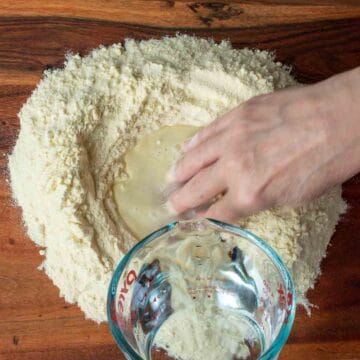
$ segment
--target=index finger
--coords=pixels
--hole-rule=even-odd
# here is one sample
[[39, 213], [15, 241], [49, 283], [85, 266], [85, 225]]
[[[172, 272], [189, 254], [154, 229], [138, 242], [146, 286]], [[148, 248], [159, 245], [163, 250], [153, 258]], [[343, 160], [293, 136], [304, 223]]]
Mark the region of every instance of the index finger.
[[233, 111], [234, 113], [235, 109], [234, 109], [228, 113], [218, 118], [212, 122], [207, 126], [199, 131], [187, 142], [183, 145], [183, 149], [185, 152], [190, 150], [193, 148], [224, 129], [234, 117]]

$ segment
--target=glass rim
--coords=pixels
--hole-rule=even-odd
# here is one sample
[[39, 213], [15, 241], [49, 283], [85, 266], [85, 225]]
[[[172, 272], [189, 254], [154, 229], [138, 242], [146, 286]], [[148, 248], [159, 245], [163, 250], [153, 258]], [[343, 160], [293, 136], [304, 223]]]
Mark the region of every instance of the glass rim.
[[112, 321], [112, 306], [116, 292], [118, 281], [126, 265], [136, 252], [152, 241], [173, 229], [180, 224], [184, 223], [199, 222], [206, 222], [221, 229], [226, 230], [234, 234], [239, 235], [249, 240], [259, 247], [270, 257], [280, 273], [283, 279], [287, 289], [290, 289], [292, 296], [292, 301], [289, 312], [286, 319], [283, 323], [277, 336], [270, 346], [257, 360], [270, 360], [279, 353], [289, 337], [294, 321], [296, 310], [296, 293], [293, 280], [289, 270], [275, 250], [264, 240], [252, 233], [236, 225], [228, 224], [218, 220], [209, 218], [192, 220], [178, 220], [170, 223], [151, 233], [134, 245], [124, 256], [117, 266], [112, 276], [108, 290], [107, 303], [107, 317], [109, 326], [113, 337], [123, 352], [133, 360], [144, 360], [139, 356], [128, 342], [119, 327], [114, 325]]

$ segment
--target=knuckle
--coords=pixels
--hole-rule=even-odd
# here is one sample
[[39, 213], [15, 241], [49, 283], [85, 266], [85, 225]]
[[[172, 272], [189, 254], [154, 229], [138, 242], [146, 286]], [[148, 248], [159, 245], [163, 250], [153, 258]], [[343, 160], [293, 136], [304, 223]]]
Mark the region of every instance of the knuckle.
[[234, 200], [236, 203], [236, 207], [240, 212], [246, 210], [252, 212], [258, 211], [263, 209], [267, 207], [272, 204], [272, 200], [269, 195], [265, 190], [264, 184], [260, 181], [256, 181], [255, 177], [249, 174], [241, 177], [241, 183], [238, 183], [236, 191], [234, 193]]
[[254, 152], [250, 151], [244, 149], [244, 147], [240, 147], [228, 157], [225, 161], [225, 165], [230, 174], [235, 172], [239, 174], [243, 179], [244, 177], [248, 178], [252, 177], [255, 170], [255, 156]]
[[192, 159], [193, 159], [193, 167], [202, 168], [207, 162], [208, 155], [209, 151], [207, 144], [205, 144], [205, 145], [196, 150], [196, 152], [194, 151]]
[[196, 149], [196, 153], [194, 150], [194, 159], [197, 153], [198, 159], [197, 163], [198, 162], [201, 166], [202, 167], [207, 165], [211, 162], [213, 161], [214, 157], [216, 157], [219, 152], [219, 148], [223, 142], [218, 139], [208, 139], [200, 146]]
[[189, 200], [187, 196], [187, 192], [182, 189], [180, 189], [180, 190], [172, 194], [169, 199], [170, 203], [176, 211], [176, 212], [181, 213], [186, 210], [188, 206]]
[[238, 172], [239, 162], [237, 158], [232, 156], [231, 156], [224, 160], [223, 159], [224, 174], [228, 174], [230, 175], [235, 172]]
[[210, 126], [204, 128], [200, 130], [194, 135], [193, 139], [195, 138], [197, 144], [203, 141], [208, 135], [211, 131], [213, 124], [208, 125]]
[[242, 210], [247, 209], [256, 209], [261, 207], [262, 205], [262, 198], [260, 192], [255, 188], [249, 185], [246, 189], [242, 189], [242, 191], [237, 192], [236, 199], [237, 203], [237, 207]]

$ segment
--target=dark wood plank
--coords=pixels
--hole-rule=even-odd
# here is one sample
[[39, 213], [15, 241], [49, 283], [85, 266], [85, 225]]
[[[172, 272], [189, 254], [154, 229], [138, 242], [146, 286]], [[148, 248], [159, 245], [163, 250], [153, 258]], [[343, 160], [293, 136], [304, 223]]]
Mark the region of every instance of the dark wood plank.
[[46, 2], [42, 0], [2, 0], [0, 4], [0, 13], [4, 16], [56, 16], [86, 19], [97, 19], [114, 21], [126, 24], [171, 27], [183, 28], [200, 27], [224, 27], [228, 28], [293, 23], [351, 18], [359, 15], [360, 11], [357, 1], [345, 0], [341, 1], [325, 0], [269, 1], [207, 1], [143, 0], [122, 1], [114, 0], [109, 0], [105, 2], [94, 0], [55, 0]]
[[[102, 44], [108, 45], [128, 37], [143, 39], [172, 35], [177, 31], [218, 40], [230, 39], [236, 47], [252, 47], [275, 50], [279, 60], [292, 65], [297, 79], [309, 83], [320, 80], [339, 72], [360, 65], [360, 17], [358, 1], [346, 1], [320, 0], [315, 2], [298, 0], [289, 6], [290, 1], [225, 1], [223, 5], [197, 6], [195, 11], [189, 7], [200, 2], [180, 1], [135, 1], [129, 2], [112, 0], [105, 3], [96, 1], [17, 1], [3, 0], [0, 4], [0, 282], [0, 359], [118, 359], [123, 358], [113, 341], [106, 325], [99, 325], [87, 320], [76, 306], [68, 305], [58, 295], [58, 290], [44, 274], [36, 269], [42, 260], [35, 245], [28, 239], [21, 224], [21, 211], [13, 206], [7, 181], [6, 158], [14, 143], [20, 126], [16, 114], [40, 78], [43, 70], [50, 66], [61, 66], [67, 51], [86, 53], [92, 48]], [[357, 359], [360, 352], [360, 274], [359, 262], [360, 248], [358, 238], [360, 227], [360, 177], [350, 180], [345, 186], [344, 194], [351, 207], [340, 223], [323, 265], [323, 273], [316, 288], [309, 293], [310, 301], [319, 306], [309, 319], [303, 309], [299, 309], [293, 331], [280, 359]], [[223, 12], [235, 13], [240, 7], [244, 12], [228, 17]], [[201, 19], [201, 15], [212, 20]]]
[[[92, 21], [58, 18], [29, 18], [17, 17], [0, 19], [0, 85], [35, 85], [41, 76], [42, 71], [50, 66], [61, 66], [66, 52], [71, 51], [85, 54], [91, 49], [101, 44], [108, 45], [122, 40], [127, 37], [139, 39], [157, 38], [167, 35], [175, 35], [179, 30], [172, 28], [152, 27], [136, 25], [125, 25], [114, 22]], [[188, 34], [213, 38], [218, 41], [225, 39], [230, 39], [236, 48], [246, 47], [275, 50], [278, 60], [293, 66], [295, 75], [303, 82], [314, 82], [325, 78], [335, 73], [354, 67], [359, 64], [359, 41], [360, 17], [344, 20], [263, 27], [245, 28], [240, 30], [224, 29], [188, 29], [180, 32]]]

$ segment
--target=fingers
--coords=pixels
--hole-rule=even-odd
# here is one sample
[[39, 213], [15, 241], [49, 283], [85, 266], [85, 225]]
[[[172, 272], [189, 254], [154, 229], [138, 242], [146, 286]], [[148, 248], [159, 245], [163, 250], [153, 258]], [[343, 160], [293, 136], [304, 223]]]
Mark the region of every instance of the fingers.
[[188, 151], [193, 148], [225, 129], [228, 124], [234, 117], [235, 112], [236, 108], [232, 110], [223, 116], [215, 120], [206, 127], [201, 130], [189, 141], [185, 143], [183, 147], [184, 151]]
[[217, 136], [217, 137], [208, 139], [208, 140], [185, 153], [184, 157], [176, 164], [175, 172], [174, 176], [176, 182], [182, 182], [186, 181], [192, 177], [198, 172], [202, 169], [210, 165], [215, 162], [218, 158], [221, 150], [221, 137]]
[[224, 222], [233, 223], [239, 220], [239, 215], [236, 209], [233, 204], [230, 194], [228, 192], [216, 202], [212, 205], [210, 207], [205, 213], [199, 214], [205, 217], [210, 218], [216, 219]]
[[228, 125], [231, 124], [231, 121], [238, 117], [239, 110], [238, 106], [232, 110], [214, 121], [206, 127], [198, 132], [192, 139], [183, 145], [183, 148], [185, 152], [185, 156], [178, 163], [175, 170], [174, 176], [176, 181], [181, 182], [185, 181], [195, 175], [198, 171], [214, 162], [218, 159], [219, 153], [223, 150], [221, 142], [224, 138], [225, 130]]
[[225, 190], [225, 182], [223, 177], [216, 164], [215, 164], [202, 170], [191, 179], [181, 188], [173, 193], [169, 198], [170, 208], [174, 209], [176, 213], [180, 214], [189, 210], [197, 207], [211, 201], [214, 197]]
[[[217, 219], [226, 222], [231, 223], [235, 223], [241, 218], [249, 216], [262, 210], [267, 207], [265, 203], [258, 201], [254, 196], [247, 197], [244, 195], [243, 199], [239, 199], [239, 195], [235, 195], [237, 189], [229, 188], [227, 193], [216, 202], [211, 205], [207, 211], [203, 215], [204, 217]], [[251, 190], [249, 193], [251, 194]]]

